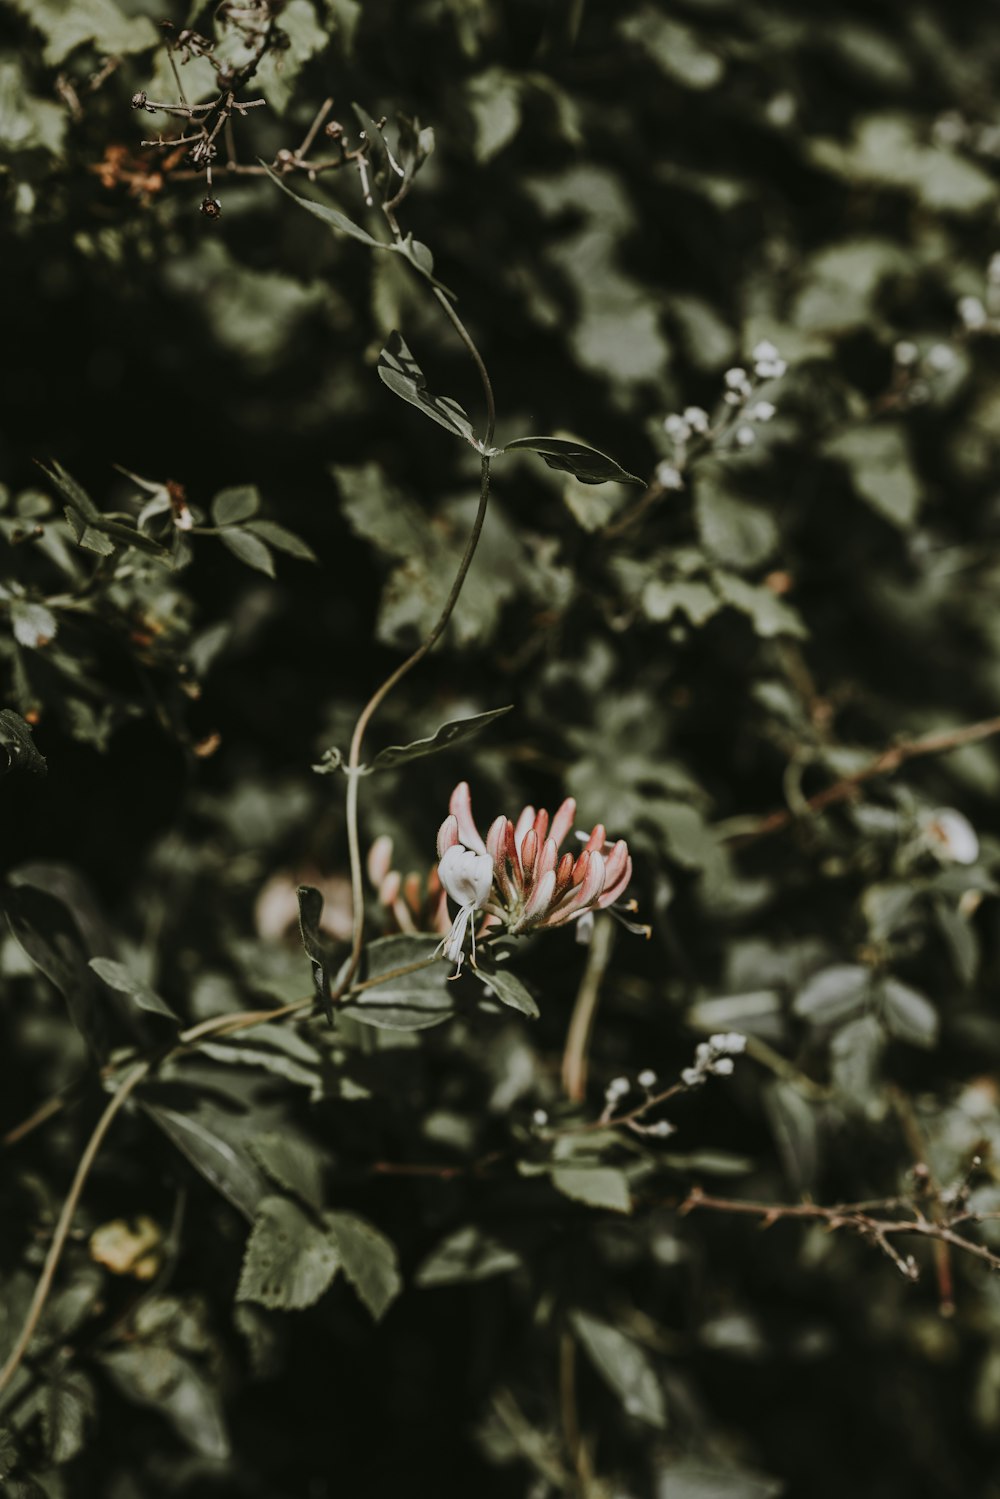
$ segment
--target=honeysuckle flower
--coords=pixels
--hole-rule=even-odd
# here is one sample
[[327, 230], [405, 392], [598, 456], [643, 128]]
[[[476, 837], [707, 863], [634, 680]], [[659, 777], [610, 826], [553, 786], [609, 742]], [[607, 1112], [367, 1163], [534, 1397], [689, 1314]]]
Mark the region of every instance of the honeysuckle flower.
[[484, 840], [473, 818], [469, 785], [462, 781], [451, 794], [449, 815], [441, 825], [437, 841], [440, 881], [460, 908], [444, 949], [450, 958], [460, 953], [473, 911], [482, 909], [489, 927], [501, 926], [512, 936], [540, 927], [557, 927], [576, 920], [585, 913], [609, 907], [625, 892], [633, 870], [626, 842], [622, 839], [607, 848], [605, 826], [596, 824], [579, 855], [558, 852], [571, 829], [576, 811], [575, 800], [566, 798], [551, 819], [547, 810], [526, 806], [515, 822], [502, 815], [494, 819]]
[[393, 840], [387, 835], [380, 835], [372, 844], [367, 857], [367, 872], [379, 902], [391, 918], [391, 926], [403, 933], [436, 931], [442, 935], [448, 934], [451, 923], [447, 907], [447, 898], [435, 866], [425, 878], [414, 872], [404, 875], [393, 867]]
[[[488, 854], [455, 843], [446, 848], [439, 861], [438, 874], [443, 888], [460, 909], [443, 944], [444, 954], [461, 969], [466, 931], [476, 912], [485, 906], [491, 892], [493, 881], [493, 863]], [[475, 929], [473, 924], [471, 933], [473, 964], [475, 961]]]

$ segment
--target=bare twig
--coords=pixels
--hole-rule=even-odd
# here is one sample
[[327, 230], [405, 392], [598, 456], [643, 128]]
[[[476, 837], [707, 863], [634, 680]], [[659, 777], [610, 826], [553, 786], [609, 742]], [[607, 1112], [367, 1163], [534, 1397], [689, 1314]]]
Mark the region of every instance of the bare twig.
[[[892, 774], [908, 761], [925, 756], [944, 753], [1000, 734], [1000, 716], [953, 729], [938, 732], [913, 740], [900, 742], [885, 749], [860, 770], [841, 779], [805, 801], [803, 811], [813, 815], [854, 797], [864, 783], [879, 776]], [[756, 820], [740, 818], [726, 840], [740, 845], [782, 831], [800, 819], [800, 814], [788, 808], [780, 808]]]
[[[912, 1201], [893, 1197], [881, 1201], [825, 1206], [811, 1203], [779, 1204], [711, 1197], [696, 1186], [678, 1209], [683, 1215], [699, 1209], [760, 1218], [765, 1229], [782, 1220], [793, 1219], [824, 1222], [830, 1231], [846, 1229], [873, 1243], [888, 1256], [907, 1279], [916, 1281], [920, 1272], [911, 1257], [902, 1257], [888, 1241], [894, 1236], [913, 1235], [953, 1247], [978, 1259], [995, 1269], [1000, 1269], [1000, 1255], [958, 1233], [954, 1223], [976, 1221], [970, 1214], [962, 1213], [953, 1220], [929, 1221]], [[910, 1212], [913, 1217], [891, 1218], [876, 1215], [883, 1212]]]

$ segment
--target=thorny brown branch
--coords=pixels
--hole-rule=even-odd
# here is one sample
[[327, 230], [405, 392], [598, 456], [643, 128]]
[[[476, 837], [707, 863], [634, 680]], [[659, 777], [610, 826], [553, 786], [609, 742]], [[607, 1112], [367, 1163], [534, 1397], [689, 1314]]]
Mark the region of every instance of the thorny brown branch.
[[[759, 1218], [764, 1229], [786, 1219], [824, 1222], [829, 1231], [847, 1230], [872, 1243], [886, 1255], [907, 1280], [915, 1283], [920, 1277], [919, 1267], [911, 1255], [903, 1256], [890, 1241], [893, 1237], [911, 1235], [943, 1243], [977, 1258], [994, 1269], [1000, 1269], [1000, 1255], [957, 1232], [958, 1225], [981, 1222], [994, 1215], [972, 1213], [962, 1208], [936, 1222], [928, 1219], [918, 1204], [906, 1197], [826, 1206], [811, 1203], [781, 1204], [712, 1197], [696, 1186], [678, 1209], [683, 1216], [698, 1209]], [[909, 1217], [887, 1217], [883, 1214], [907, 1212]]]

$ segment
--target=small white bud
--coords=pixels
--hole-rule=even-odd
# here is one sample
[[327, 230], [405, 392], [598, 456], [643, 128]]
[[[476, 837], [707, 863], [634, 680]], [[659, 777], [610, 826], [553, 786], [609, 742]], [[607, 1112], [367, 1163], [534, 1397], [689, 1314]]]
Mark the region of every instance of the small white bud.
[[952, 348], [945, 344], [935, 344], [929, 350], [926, 357], [926, 362], [931, 369], [939, 373], [947, 372], [953, 368], [957, 359]]
[[722, 1076], [732, 1075], [735, 1067], [735, 1064], [732, 1058], [727, 1055], [716, 1060], [712, 1065], [711, 1070], [716, 1074]]
[[988, 315], [982, 302], [978, 297], [966, 296], [959, 299], [957, 307], [958, 314], [965, 328], [972, 330], [980, 329], [985, 326], [988, 321]]
[[707, 431], [709, 423], [708, 413], [700, 407], [693, 406], [685, 409], [683, 418], [693, 432], [700, 433]]
[[681, 1073], [681, 1080], [686, 1086], [690, 1087], [695, 1086], [703, 1082], [705, 1074], [700, 1068], [695, 1067], [683, 1069]]
[[660, 1120], [655, 1122], [648, 1127], [647, 1133], [652, 1136], [663, 1138], [667, 1137], [675, 1133], [676, 1127], [668, 1121], [664, 1120]]
[[965, 865], [974, 864], [978, 858], [980, 848], [978, 837], [972, 825], [960, 812], [944, 807], [926, 814], [921, 819], [922, 832], [929, 845], [942, 861]]
[[651, 1069], [645, 1069], [638, 1074], [637, 1080], [639, 1085], [645, 1088], [650, 1088], [654, 1087], [657, 1081], [657, 1074]]
[[776, 415], [776, 407], [770, 401], [758, 401], [751, 406], [746, 413], [749, 421], [756, 422], [769, 422]]
[[736, 1055], [742, 1054], [746, 1049], [747, 1039], [744, 1034], [736, 1032], [728, 1032], [726, 1033], [716, 1033], [709, 1038], [709, 1045], [715, 1052]]
[[613, 1101], [623, 1096], [629, 1092], [630, 1086], [628, 1079], [624, 1077], [619, 1077], [612, 1080], [608, 1085], [606, 1092], [607, 1101]]
[[755, 443], [756, 437], [753, 428], [747, 425], [742, 425], [736, 429], [735, 438], [736, 445], [742, 448], [749, 448]]
[[902, 367], [908, 367], [913, 365], [919, 360], [919, 348], [915, 343], [909, 340], [900, 340], [895, 344], [893, 352], [895, 362]]
[[779, 358], [779, 352], [775, 345], [770, 341], [765, 339], [757, 343], [752, 352], [752, 356], [755, 362], [766, 361], [772, 361]]
[[724, 383], [728, 389], [741, 393], [746, 393], [750, 387], [750, 383], [746, 370], [740, 367], [734, 367], [725, 372]]
[[743, 394], [734, 390], [727, 390], [724, 394], [724, 399], [726, 403], [732, 406], [739, 406], [742, 402], [744, 398]]
[[785, 360], [777, 358], [772, 360], [758, 360], [755, 365], [755, 373], [761, 380], [781, 378], [786, 373], [787, 365]]
[[684, 489], [684, 480], [681, 472], [676, 466], [664, 461], [659, 464], [656, 470], [656, 479], [663, 489], [674, 491]]
[[665, 432], [676, 441], [681, 442], [686, 441], [691, 435], [689, 425], [683, 416], [672, 414], [666, 417], [663, 424]]
[[548, 1123], [548, 1114], [544, 1109], [538, 1108], [533, 1112], [532, 1121], [535, 1126], [542, 1127]]

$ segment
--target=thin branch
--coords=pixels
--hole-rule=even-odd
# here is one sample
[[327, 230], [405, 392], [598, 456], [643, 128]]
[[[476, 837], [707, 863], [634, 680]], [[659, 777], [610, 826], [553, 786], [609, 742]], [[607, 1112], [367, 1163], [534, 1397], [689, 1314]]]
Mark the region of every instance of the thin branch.
[[568, 1030], [562, 1062], [562, 1081], [564, 1092], [571, 1102], [582, 1103], [586, 1096], [589, 1049], [604, 979], [614, 945], [615, 932], [613, 920], [598, 915], [595, 920], [586, 960]]
[[[925, 756], [944, 753], [1000, 734], [1000, 716], [954, 729], [936, 732], [915, 740], [901, 742], [885, 749], [857, 772], [843, 778], [806, 800], [803, 811], [814, 815], [842, 802], [852, 799], [864, 783], [879, 776], [892, 774], [908, 761]], [[782, 831], [800, 819], [800, 814], [788, 808], [780, 808], [755, 821], [740, 818], [726, 839], [740, 845]]]
[[147, 1075], [154, 1064], [150, 1061], [142, 1061], [126, 1075], [101, 1115], [78, 1165], [70, 1190], [64, 1202], [50, 1247], [22, 1330], [0, 1374], [0, 1394], [9, 1385], [21, 1363], [37, 1327], [48, 1298], [81, 1194], [104, 1139], [113, 1121], [137, 1086]]
[[[696, 1210], [705, 1210], [760, 1218], [765, 1229], [784, 1219], [823, 1221], [831, 1231], [847, 1229], [872, 1242], [891, 1258], [907, 1279], [916, 1280], [919, 1272], [911, 1259], [903, 1259], [888, 1242], [891, 1236], [914, 1235], [951, 1246], [984, 1262], [994, 1269], [1000, 1269], [1000, 1255], [956, 1232], [950, 1222], [929, 1221], [912, 1202], [905, 1199], [886, 1199], [882, 1201], [826, 1206], [811, 1203], [779, 1204], [711, 1197], [695, 1187], [678, 1209], [684, 1215]], [[874, 1213], [907, 1210], [917, 1216], [903, 1219], [876, 1217]], [[969, 1221], [968, 1215], [963, 1215], [957, 1221]]]

